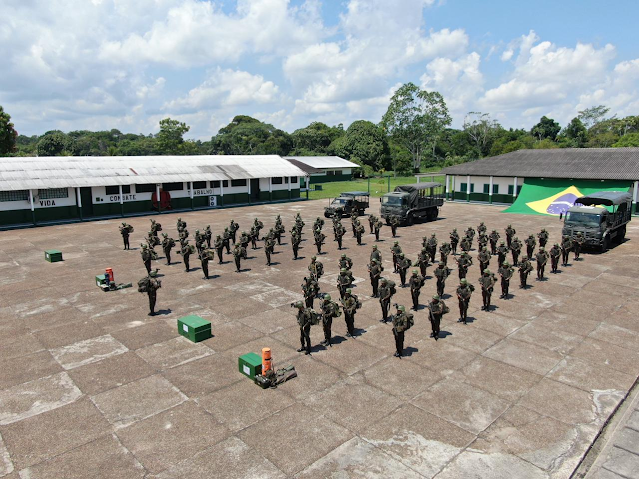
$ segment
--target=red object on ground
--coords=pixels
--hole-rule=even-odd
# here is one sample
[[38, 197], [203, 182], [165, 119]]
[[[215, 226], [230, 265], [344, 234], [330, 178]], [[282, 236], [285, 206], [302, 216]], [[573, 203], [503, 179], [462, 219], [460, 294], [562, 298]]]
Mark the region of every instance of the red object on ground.
[[266, 374], [264, 373], [272, 368], [271, 353], [271, 349], [269, 348], [263, 348], [262, 351], [262, 374]]
[[113, 269], [111, 268], [106, 268], [105, 274], [108, 275], [111, 282], [114, 282], [114, 278]]

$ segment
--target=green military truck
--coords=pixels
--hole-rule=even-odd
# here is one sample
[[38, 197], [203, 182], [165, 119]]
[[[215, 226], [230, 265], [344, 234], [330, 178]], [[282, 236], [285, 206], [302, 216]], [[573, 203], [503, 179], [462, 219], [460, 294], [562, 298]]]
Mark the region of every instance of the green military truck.
[[398, 216], [401, 224], [406, 224], [411, 225], [416, 221], [422, 220], [431, 221], [437, 218], [439, 213], [439, 208], [443, 206], [444, 198], [443, 185], [435, 182], [428, 182], [397, 186], [394, 191], [386, 194], [381, 197], [381, 208], [380, 213], [389, 225], [391, 216]]
[[613, 242], [621, 243], [625, 237], [627, 224], [631, 219], [632, 196], [628, 192], [616, 191], [603, 191], [581, 197], [575, 200], [574, 206], [570, 207], [566, 213], [562, 234], [573, 238], [580, 232], [584, 235], [585, 241], [584, 245], [596, 248], [603, 252], [607, 250]]
[[369, 207], [369, 192], [354, 191], [352, 192], [342, 192], [339, 197], [333, 199], [325, 209], [324, 216], [327, 218], [332, 217], [336, 213], [341, 217], [351, 215], [354, 210], [360, 215], [364, 215], [365, 209]]

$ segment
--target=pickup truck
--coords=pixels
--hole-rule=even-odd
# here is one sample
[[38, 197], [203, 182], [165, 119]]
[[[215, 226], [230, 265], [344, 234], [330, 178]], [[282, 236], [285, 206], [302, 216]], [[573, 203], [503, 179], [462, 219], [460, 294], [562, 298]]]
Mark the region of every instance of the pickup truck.
[[365, 209], [369, 207], [369, 193], [367, 192], [354, 191], [354, 192], [342, 192], [339, 197], [335, 198], [330, 201], [329, 206], [325, 208], [324, 216], [327, 218], [331, 217], [336, 213], [341, 217], [350, 215], [354, 210], [360, 215], [364, 214]]

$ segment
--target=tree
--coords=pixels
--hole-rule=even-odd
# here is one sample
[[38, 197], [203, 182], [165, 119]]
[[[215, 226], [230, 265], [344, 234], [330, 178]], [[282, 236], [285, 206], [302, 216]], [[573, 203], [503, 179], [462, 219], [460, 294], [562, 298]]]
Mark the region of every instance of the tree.
[[16, 143], [18, 134], [14, 127], [9, 114], [5, 113], [2, 106], [0, 106], [0, 155], [5, 155], [14, 152], [16, 149]]
[[426, 150], [430, 148], [434, 150], [436, 144], [445, 127], [451, 123], [451, 119], [443, 97], [437, 92], [429, 92], [421, 89], [412, 83], [407, 83], [398, 89], [392, 97], [388, 108], [382, 119], [381, 125], [385, 132], [395, 141], [401, 144], [410, 151], [412, 159], [414, 171], [419, 171], [422, 159]]
[[563, 134], [566, 138], [570, 140], [571, 146], [580, 148], [585, 146], [588, 140], [588, 132], [586, 128], [582, 122], [578, 117], [574, 117], [571, 121], [566, 127], [563, 132]]
[[257, 155], [274, 154], [283, 156], [288, 154], [292, 149], [293, 143], [289, 134], [270, 125], [248, 116], [240, 115], [233, 118], [230, 124], [220, 129], [218, 133], [211, 141], [210, 154], [242, 155]]
[[362, 166], [368, 166], [372, 171], [377, 171], [387, 166], [390, 155], [389, 147], [386, 137], [381, 129], [370, 121], [359, 120], [352, 123], [347, 130], [344, 136], [340, 138], [340, 141], [333, 144], [335, 153]]
[[639, 133], [630, 133], [625, 135], [619, 139], [616, 143], [612, 144], [612, 147], [618, 148], [621, 147], [639, 147]]
[[479, 112], [470, 112], [465, 116], [463, 127], [464, 131], [469, 137], [472, 142], [477, 148], [482, 156], [484, 156], [488, 154], [497, 130], [501, 129], [501, 125], [496, 120], [492, 120], [489, 114], [483, 114]]
[[604, 121], [604, 117], [608, 112], [611, 109], [603, 105], [594, 106], [578, 112], [577, 118], [581, 121], [586, 128], [589, 129], [602, 121]]
[[295, 131], [290, 135], [295, 149], [290, 154], [299, 155], [326, 155], [329, 145], [336, 139], [344, 135], [345, 133], [342, 125], [330, 127], [323, 123], [319, 122], [312, 122], [309, 126]]
[[157, 135], [157, 148], [161, 155], [173, 155], [181, 153], [181, 146], [184, 142], [183, 136], [191, 128], [184, 123], [167, 117], [159, 122], [160, 127], [160, 131]]
[[38, 156], [60, 156], [66, 153], [69, 142], [69, 138], [62, 131], [51, 131], [44, 134], [38, 142], [36, 149]]
[[530, 133], [540, 141], [544, 139], [549, 139], [555, 141], [557, 136], [561, 129], [560, 125], [552, 119], [542, 116], [539, 123], [534, 126]]

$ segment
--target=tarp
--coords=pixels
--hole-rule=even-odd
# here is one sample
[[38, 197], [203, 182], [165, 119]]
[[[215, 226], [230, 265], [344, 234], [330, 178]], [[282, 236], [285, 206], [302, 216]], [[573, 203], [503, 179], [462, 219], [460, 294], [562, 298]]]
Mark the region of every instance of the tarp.
[[420, 191], [432, 188], [441, 187], [441, 183], [433, 182], [429, 182], [427, 183], [417, 183], [413, 184], [401, 185], [395, 187], [394, 192], [404, 192], [409, 193], [409, 199], [408, 201], [410, 205], [415, 204]]
[[574, 204], [576, 199], [583, 196], [601, 191], [630, 191], [633, 182], [627, 181], [604, 180], [606, 181], [526, 178], [516, 201], [503, 212], [527, 214], [534, 214], [556, 216], [566, 212]]

